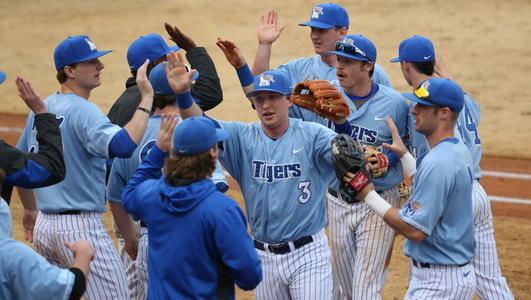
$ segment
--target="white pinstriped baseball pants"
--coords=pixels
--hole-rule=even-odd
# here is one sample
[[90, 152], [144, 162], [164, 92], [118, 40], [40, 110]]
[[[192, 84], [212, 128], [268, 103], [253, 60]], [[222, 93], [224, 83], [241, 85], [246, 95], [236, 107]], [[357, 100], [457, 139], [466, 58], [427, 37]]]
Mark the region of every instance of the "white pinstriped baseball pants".
[[476, 291], [480, 299], [515, 299], [500, 269], [494, 236], [493, 220], [490, 203], [486, 193], [482, 186], [475, 180], [473, 186], [473, 192], [472, 197], [474, 221], [475, 257], [470, 261], [474, 267], [476, 278]]
[[141, 228], [137, 222], [135, 222], [135, 231], [138, 232], [139, 239], [137, 259], [133, 261], [124, 249], [125, 243], [118, 231], [115, 231], [117, 236], [118, 244], [118, 251], [126, 272], [127, 281], [131, 300], [143, 300], [147, 299], [148, 280], [147, 273], [147, 257], [148, 237], [146, 228]]
[[472, 299], [474, 293], [476, 280], [473, 268], [471, 264], [460, 267], [456, 265], [447, 266], [443, 265], [432, 265], [428, 268], [421, 268], [414, 266], [410, 259], [410, 279], [408, 289], [404, 298], [407, 300], [423, 300], [427, 299], [444, 300], [450, 299], [455, 300], [465, 300]]
[[78, 215], [67, 215], [51, 214], [39, 212], [34, 229], [34, 243], [36, 251], [44, 257], [51, 263], [63, 268], [69, 268], [74, 260], [71, 251], [64, 246], [65, 241], [74, 242], [81, 239], [88, 240], [96, 250], [96, 255], [90, 265], [90, 274], [88, 280], [87, 289], [83, 297], [88, 300], [98, 300], [102, 299], [115, 300], [129, 299], [125, 270], [113, 243], [102, 222], [102, 213], [90, 212], [83, 212]]
[[332, 287], [332, 271], [330, 263], [330, 252], [326, 235], [323, 229], [313, 235], [314, 241], [286, 254], [277, 254], [257, 249], [256, 250], [261, 260], [263, 273], [263, 280], [257, 287], [255, 291], [257, 300], [283, 300], [287, 299], [302, 300], [312, 299], [319, 300], [324, 300], [331, 299]]
[[[381, 292], [387, 276], [386, 260], [394, 240], [394, 230], [385, 223], [382, 218], [363, 202], [349, 204], [328, 193], [328, 212], [332, 257], [332, 263], [334, 279], [334, 296], [338, 299], [357, 299], [361, 300], [372, 299], [381, 299]], [[400, 199], [399, 190], [395, 187], [379, 193], [382, 197], [394, 207], [398, 207]], [[340, 287], [341, 291], [337, 291]]]

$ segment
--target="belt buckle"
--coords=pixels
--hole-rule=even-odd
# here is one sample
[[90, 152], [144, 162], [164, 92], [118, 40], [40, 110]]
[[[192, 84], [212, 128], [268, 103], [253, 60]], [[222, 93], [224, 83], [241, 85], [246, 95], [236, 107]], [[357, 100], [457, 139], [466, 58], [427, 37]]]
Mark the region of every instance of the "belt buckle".
[[[282, 254], [289, 253], [291, 249], [290, 249], [289, 245], [281, 243], [279, 244], [268, 244], [268, 248], [270, 252], [277, 254]], [[287, 250], [286, 248], [287, 246]]]

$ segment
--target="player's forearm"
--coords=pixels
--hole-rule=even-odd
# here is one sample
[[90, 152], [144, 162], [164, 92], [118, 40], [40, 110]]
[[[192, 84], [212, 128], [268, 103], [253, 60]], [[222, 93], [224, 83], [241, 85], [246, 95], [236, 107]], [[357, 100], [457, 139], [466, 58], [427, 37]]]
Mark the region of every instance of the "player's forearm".
[[119, 232], [126, 240], [131, 240], [137, 238], [135, 233], [134, 228], [130, 215], [126, 212], [121, 203], [117, 203], [109, 202], [109, 205], [114, 219]]
[[271, 54], [272, 44], [263, 44], [259, 43], [258, 45], [256, 54], [252, 69], [252, 74], [255, 76], [266, 71], [270, 70], [270, 60]]
[[203, 113], [202, 109], [193, 101], [192, 96], [190, 91], [181, 94], [177, 94], [177, 102], [180, 112], [181, 117], [184, 119], [195, 116], [201, 116]]
[[151, 103], [142, 99], [142, 100], [138, 107], [145, 110], [137, 109], [134, 114], [130, 121], [124, 126], [124, 128], [135, 143], [138, 144], [140, 143], [145, 133], [147, 127], [147, 123], [150, 115], [147, 111], [151, 111]]
[[34, 190], [17, 187], [17, 191], [18, 193], [24, 209], [33, 211], [37, 210], [37, 206], [33, 191]]

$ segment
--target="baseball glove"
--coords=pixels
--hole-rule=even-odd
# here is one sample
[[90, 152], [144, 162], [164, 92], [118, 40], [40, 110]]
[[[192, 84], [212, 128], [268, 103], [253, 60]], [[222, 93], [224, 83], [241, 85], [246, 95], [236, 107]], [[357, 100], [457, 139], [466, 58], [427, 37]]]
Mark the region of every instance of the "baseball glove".
[[[336, 175], [340, 183], [339, 193], [343, 196], [341, 198], [348, 203], [352, 203], [361, 201], [355, 198], [356, 194], [372, 181], [372, 177], [366, 168], [365, 154], [362, 144], [358, 141], [352, 139], [349, 135], [343, 134], [339, 134], [331, 141], [332, 149], [332, 157], [333, 165], [335, 169]], [[348, 171], [354, 174], [354, 178], [348, 183], [344, 182], [343, 178]]]
[[295, 104], [305, 109], [312, 111], [321, 116], [329, 119], [335, 121], [345, 118], [349, 115], [349, 108], [345, 100], [336, 87], [326, 80], [305, 80], [305, 81], [298, 83], [295, 87], [291, 98]]
[[379, 151], [376, 147], [372, 146], [365, 146], [365, 159], [369, 168], [371, 172], [374, 177], [381, 177], [385, 176], [388, 170], [389, 163], [387, 155]]

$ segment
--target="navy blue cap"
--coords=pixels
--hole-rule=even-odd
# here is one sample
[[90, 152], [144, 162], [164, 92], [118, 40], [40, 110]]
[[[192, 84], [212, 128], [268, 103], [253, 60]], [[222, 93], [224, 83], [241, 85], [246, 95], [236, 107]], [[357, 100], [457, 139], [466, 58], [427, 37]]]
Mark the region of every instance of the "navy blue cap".
[[328, 52], [344, 57], [351, 59], [362, 61], [366, 61], [375, 63], [377, 56], [377, 51], [375, 45], [367, 38], [359, 34], [354, 35], [350, 34], [345, 36], [342, 40], [337, 42], [335, 46], [335, 51], [330, 51]]
[[429, 106], [438, 105], [444, 107], [448, 107], [453, 111], [458, 113], [462, 110], [464, 103], [464, 95], [462, 90], [458, 84], [446, 78], [432, 78], [422, 82], [420, 86], [416, 89], [414, 93], [410, 93], [404, 94], [405, 97], [415, 102]]
[[304, 23], [298, 24], [301, 26], [307, 26], [314, 27], [322, 29], [327, 29], [331, 28], [335, 26], [349, 28], [349, 19], [347, 11], [343, 7], [338, 4], [332, 3], [328, 3], [324, 4], [317, 4], [313, 9], [311, 14], [310, 21]]
[[0, 72], [0, 84], [2, 84], [5, 80], [7, 76], [5, 72], [1, 71]]
[[113, 50], [98, 51], [96, 46], [87, 35], [78, 35], [76, 36], [71, 36], [62, 41], [55, 49], [54, 54], [54, 59], [56, 70], [60, 72], [64, 67], [75, 63], [89, 61], [91, 60], [107, 54]]
[[291, 91], [291, 82], [284, 73], [277, 70], [271, 70], [262, 73], [255, 77], [253, 84], [253, 90], [246, 96], [251, 97], [255, 95], [259, 92], [272, 92], [279, 93], [283, 95], [290, 95]]
[[[148, 78], [154, 90], [154, 93], [159, 96], [162, 96], [175, 94], [169, 85], [164, 67], [165, 67], [165, 62], [163, 62], [154, 67], [151, 71]], [[199, 71], [196, 71], [192, 79], [195, 80], [199, 77]], [[187, 67], [187, 70], [190, 71], [189, 67]]]
[[179, 46], [168, 46], [164, 40], [160, 35], [155, 33], [144, 35], [139, 37], [139, 38], [132, 42], [128, 49], [127, 56], [128, 63], [131, 71], [137, 71], [148, 58], [151, 61], [155, 61], [166, 55], [166, 54], [180, 50]]
[[399, 57], [390, 60], [390, 62], [394, 62], [394, 63], [403, 61], [406, 62], [426, 62], [435, 60], [435, 53], [433, 44], [430, 40], [425, 37], [419, 35], [415, 35], [402, 41], [399, 46]]
[[196, 117], [191, 117], [186, 119], [179, 124], [177, 126], [174, 132], [173, 139], [173, 145], [176, 152], [181, 155], [189, 155], [204, 152], [213, 147], [213, 145], [228, 138], [229, 134], [227, 130], [218, 127], [213, 120], [203, 116]]

